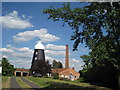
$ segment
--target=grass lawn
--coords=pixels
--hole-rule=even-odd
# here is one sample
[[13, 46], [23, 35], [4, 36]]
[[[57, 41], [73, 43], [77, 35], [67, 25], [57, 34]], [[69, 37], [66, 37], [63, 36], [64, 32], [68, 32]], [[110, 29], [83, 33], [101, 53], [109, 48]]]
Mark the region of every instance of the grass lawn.
[[10, 85], [11, 77], [3, 76], [2, 77], [2, 88], [10, 88]]
[[19, 78], [21, 77], [16, 77], [16, 81], [17, 81], [21, 88], [31, 88], [31, 86], [30, 86], [24, 82], [24, 81]]
[[95, 85], [91, 85], [88, 83], [82, 83], [81, 81], [81, 83], [77, 81], [66, 81], [55, 79], [48, 78], [44, 78], [30, 77], [25, 77], [25, 79], [29, 79], [28, 80], [35, 83], [42, 88], [79, 88], [83, 90], [113, 90], [108, 88], [96, 86]]

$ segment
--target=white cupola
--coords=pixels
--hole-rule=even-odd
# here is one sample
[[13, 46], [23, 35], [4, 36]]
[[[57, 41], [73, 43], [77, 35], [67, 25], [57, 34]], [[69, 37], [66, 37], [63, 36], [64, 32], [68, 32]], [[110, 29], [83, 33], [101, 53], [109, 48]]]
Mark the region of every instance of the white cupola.
[[35, 49], [43, 49], [44, 51], [45, 48], [40, 39], [36, 45], [35, 44]]

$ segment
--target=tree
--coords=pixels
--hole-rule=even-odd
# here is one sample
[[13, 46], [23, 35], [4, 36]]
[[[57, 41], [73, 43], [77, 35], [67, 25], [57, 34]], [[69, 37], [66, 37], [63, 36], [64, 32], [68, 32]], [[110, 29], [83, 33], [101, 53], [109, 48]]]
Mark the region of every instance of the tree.
[[48, 60], [44, 63], [46, 63], [45, 66], [46, 73], [51, 73], [51, 66]]
[[39, 73], [43, 75], [44, 76], [48, 73], [52, 72], [51, 71], [51, 65], [50, 65], [48, 60], [46, 61], [42, 60], [38, 60], [36, 63], [36, 66], [34, 68], [33, 66], [31, 70], [32, 72], [35, 71], [35, 73]]
[[53, 63], [53, 67], [52, 68], [54, 69], [59, 68], [63, 68], [63, 66], [61, 62], [60, 61], [58, 62], [55, 60], [54, 59], [52, 65]]
[[90, 63], [91, 59], [89, 55], [84, 55], [80, 56], [85, 64], [84, 66], [86, 69], [90, 67], [92, 65]]
[[0, 67], [2, 67], [2, 61], [0, 59]]
[[[69, 26], [76, 31], [73, 32], [74, 34], [71, 39], [71, 40], [75, 40], [74, 47], [73, 51], [74, 50], [76, 50], [79, 44], [85, 42], [87, 47], [88, 46], [91, 50], [93, 48], [102, 41], [105, 41], [105, 39], [108, 46], [108, 51], [111, 52], [111, 48], [112, 48], [116, 51], [114, 51], [115, 55], [114, 58], [120, 58], [119, 53], [120, 55], [120, 32], [119, 28], [120, 24], [119, 25], [120, 20], [120, 16], [119, 18], [120, 12], [119, 14], [120, 8], [120, 3], [116, 2], [106, 3], [101, 2], [99, 3], [89, 3], [91, 4], [83, 7], [85, 8], [77, 8], [71, 9], [69, 3], [63, 5], [63, 7], [59, 8], [56, 9], [52, 7], [51, 9], [47, 9], [43, 11], [45, 14], [49, 14], [48, 20], [49, 19], [54, 19], [52, 20], [57, 21], [61, 20], [65, 23], [68, 23]], [[81, 30], [80, 26], [81, 27], [82, 25], [82, 30]]]
[[12, 65], [7, 61], [10, 61], [6, 59], [8, 58], [2, 58], [2, 75], [5, 76], [12, 76], [15, 70], [14, 66]]
[[[83, 10], [82, 8], [78, 8], [72, 9], [70, 8], [70, 4], [68, 3], [63, 5], [63, 7], [59, 8], [56, 9], [52, 7], [51, 9], [46, 9], [43, 11], [45, 14], [49, 14], [48, 20], [49, 19], [53, 19], [55, 21], [59, 21], [61, 18], [64, 23], [68, 23], [68, 25], [74, 29], [75, 29], [74, 34], [72, 37], [72, 40], [76, 40], [74, 44], [74, 50], [76, 49], [79, 43], [83, 43], [83, 41], [85, 41], [87, 46], [89, 46], [91, 49], [93, 44], [94, 45], [95, 42], [104, 36], [105, 31], [106, 32], [106, 36], [109, 37], [111, 36], [111, 38], [108, 38], [114, 40], [115, 43], [116, 41], [117, 48], [120, 48], [119, 45], [120, 32], [119, 29], [119, 24], [120, 16], [119, 18], [120, 12], [119, 14], [120, 7], [120, 3], [115, 2], [109, 3], [105, 3], [101, 2], [99, 3], [90, 3], [90, 5], [86, 6], [84, 6]], [[90, 43], [90, 42], [92, 39], [94, 43]], [[82, 30], [80, 30], [80, 26], [82, 26]], [[104, 30], [102, 29], [105, 28]]]
[[[89, 68], [86, 74], [86, 76], [91, 76], [89, 79], [90, 80], [92, 76], [93, 78], [93, 79], [99, 81], [104, 82], [108, 82], [109, 84], [109, 86], [116, 86], [112, 84], [115, 83], [117, 87], [117, 82], [116, 78], [113, 79], [112, 76], [113, 77], [117, 77], [120, 71], [120, 32], [119, 28], [120, 24], [120, 3], [118, 2], [101, 2], [97, 3], [93, 2], [95, 3], [90, 3], [82, 8], [73, 8], [73, 10], [70, 6], [70, 3], [67, 3], [63, 4], [63, 7], [55, 9], [54, 7], [49, 8], [51, 9], [46, 9], [43, 11], [45, 14], [49, 14], [48, 20], [49, 19], [54, 19], [52, 20], [57, 21], [61, 20], [65, 23], [67, 23], [67, 24], [74, 29], [73, 35], [71, 36], [71, 40], [75, 40], [74, 45], [72, 46], [74, 46], [73, 50], [77, 50], [79, 43], [81, 43], [85, 42], [86, 46], [93, 51], [90, 52], [90, 53], [92, 68]], [[100, 72], [103, 73], [104, 78], [108, 78], [104, 81], [102, 78], [101, 80], [102, 76], [100, 76]], [[109, 78], [107, 77], [108, 73], [109, 71], [110, 76]], [[94, 73], [93, 76], [89, 73]], [[110, 67], [111, 71], [109, 69]], [[98, 77], [95, 76], [98, 75]], [[112, 82], [111, 82], [112, 80], [114, 81]]]
[[63, 66], [61, 62], [59, 60], [58, 64], [59, 62], [59, 68], [63, 68]]

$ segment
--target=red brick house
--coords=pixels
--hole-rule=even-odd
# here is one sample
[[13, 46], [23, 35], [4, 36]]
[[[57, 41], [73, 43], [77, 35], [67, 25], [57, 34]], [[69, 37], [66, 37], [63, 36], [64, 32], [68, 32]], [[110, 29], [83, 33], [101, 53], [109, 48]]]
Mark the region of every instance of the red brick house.
[[53, 69], [51, 73], [53, 75], [51, 76], [58, 75], [59, 77], [59, 79], [64, 79], [64, 78], [69, 80], [73, 80], [71, 81], [79, 79], [80, 75], [80, 73], [76, 72], [74, 68], [69, 68], [69, 51], [68, 53], [69, 49], [68, 51], [68, 45], [66, 45], [66, 57], [65, 64], [65, 68]]
[[53, 69], [51, 73], [52, 73], [52, 77], [54, 75], [58, 75], [59, 77], [59, 79], [64, 79], [73, 80], [71, 81], [79, 79], [80, 75], [81, 74], [77, 72], [73, 69], [69, 68], [62, 68], [60, 69]]

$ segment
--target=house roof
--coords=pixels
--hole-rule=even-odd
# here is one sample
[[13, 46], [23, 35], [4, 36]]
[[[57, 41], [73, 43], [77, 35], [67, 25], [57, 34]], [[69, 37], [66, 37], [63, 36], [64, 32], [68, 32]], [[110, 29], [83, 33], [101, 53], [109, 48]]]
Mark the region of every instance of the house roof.
[[61, 74], [70, 75], [71, 73], [74, 74], [78, 74], [76, 75], [80, 74], [73, 69], [69, 68], [63, 68], [61, 69], [54, 69], [53, 68], [52, 73], [56, 73]]
[[54, 69], [53, 68], [52, 73], [59, 73], [69, 68], [60, 68], [58, 69]]
[[30, 69], [17, 69], [14, 71], [30, 71]]
[[69, 68], [69, 69], [63, 71], [58, 74], [63, 74], [68, 75], [73, 74], [75, 75], [78, 74], [76, 75], [80, 74], [73, 69]]

